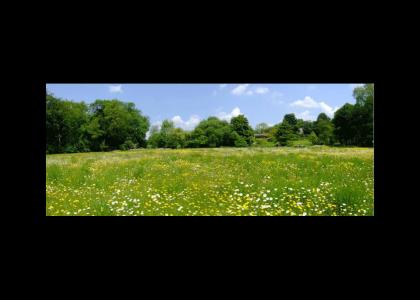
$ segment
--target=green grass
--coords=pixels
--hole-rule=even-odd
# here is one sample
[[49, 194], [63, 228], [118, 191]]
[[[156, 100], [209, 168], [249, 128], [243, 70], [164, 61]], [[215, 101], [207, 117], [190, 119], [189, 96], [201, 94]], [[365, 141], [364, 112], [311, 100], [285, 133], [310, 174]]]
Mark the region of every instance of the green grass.
[[181, 215], [225, 216], [229, 215], [288, 216], [339, 216], [373, 215], [374, 206], [373, 189], [373, 149], [363, 148], [333, 148], [321, 146], [303, 148], [284, 147], [280, 148], [229, 148], [209, 149], [151, 150], [119, 151], [104, 153], [91, 153], [47, 155], [46, 212], [47, 216], [96, 215], [128, 216]]
[[293, 147], [307, 147], [312, 146], [312, 142], [310, 140], [306, 139], [300, 139], [296, 140], [292, 140], [288, 142], [288, 146]]

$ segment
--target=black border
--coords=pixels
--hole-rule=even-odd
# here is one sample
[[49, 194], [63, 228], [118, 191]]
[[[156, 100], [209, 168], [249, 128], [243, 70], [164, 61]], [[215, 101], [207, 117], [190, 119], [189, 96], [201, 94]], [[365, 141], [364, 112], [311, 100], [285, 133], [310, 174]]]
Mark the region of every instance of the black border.
[[[115, 229], [122, 225], [126, 228], [142, 228], [143, 232], [155, 232], [176, 234], [180, 232], [210, 234], [214, 231], [225, 234], [248, 234], [255, 237], [260, 236], [285, 234], [297, 232], [306, 236], [315, 235], [319, 231], [333, 235], [339, 232], [345, 235], [355, 232], [366, 238], [383, 225], [387, 207], [384, 188], [386, 185], [384, 157], [384, 132], [382, 131], [385, 119], [383, 111], [385, 109], [383, 89], [385, 85], [377, 76], [378, 72], [375, 65], [364, 65], [365, 69], [355, 68], [365, 59], [346, 57], [312, 60], [299, 57], [300, 63], [295, 59], [272, 60], [270, 64], [264, 59], [243, 64], [239, 56], [239, 63], [223, 60], [223, 64], [215, 63], [213, 59], [201, 60], [197, 64], [193, 59], [187, 62], [182, 59], [176, 63], [165, 61], [158, 64], [153, 60], [136, 61], [125, 68], [105, 68], [101, 62], [91, 63], [88, 68], [79, 64], [72, 65], [73, 61], [63, 62], [59, 65], [49, 64], [43, 75], [30, 81], [28, 99], [31, 99], [30, 122], [32, 148], [30, 158], [32, 169], [29, 196], [31, 207], [29, 217], [30, 223], [49, 228], [73, 227], [84, 228], [88, 225]], [[251, 217], [91, 217], [45, 217], [45, 83], [357, 83], [359, 82], [375, 83], [375, 216], [371, 217]], [[317, 70], [317, 72], [305, 73], [305, 69]]]

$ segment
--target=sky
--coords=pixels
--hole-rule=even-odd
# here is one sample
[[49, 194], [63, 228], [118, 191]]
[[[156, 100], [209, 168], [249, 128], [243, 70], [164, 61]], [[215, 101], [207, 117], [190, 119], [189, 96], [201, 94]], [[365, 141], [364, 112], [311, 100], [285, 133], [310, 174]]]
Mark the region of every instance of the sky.
[[163, 120], [170, 119], [174, 122], [176, 126], [190, 131], [202, 120], [212, 115], [228, 121], [233, 117], [243, 113], [253, 127], [258, 124], [264, 122], [271, 126], [282, 121], [284, 115], [288, 113], [295, 113], [296, 117], [306, 120], [315, 120], [321, 111], [332, 117], [335, 111], [346, 103], [354, 104], [355, 100], [352, 95], [353, 88], [362, 84], [222, 84], [118, 84], [47, 84], [47, 90], [60, 98], [80, 102], [92, 103], [97, 99], [116, 99], [126, 102], [133, 102], [143, 114], [149, 116], [152, 125], [160, 125]]

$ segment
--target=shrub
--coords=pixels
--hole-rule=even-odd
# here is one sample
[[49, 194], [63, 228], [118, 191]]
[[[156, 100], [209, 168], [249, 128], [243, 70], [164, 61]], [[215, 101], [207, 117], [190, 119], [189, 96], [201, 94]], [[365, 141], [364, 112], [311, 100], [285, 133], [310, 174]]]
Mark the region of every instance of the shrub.
[[131, 139], [127, 139], [120, 147], [121, 150], [128, 150], [137, 148], [137, 144], [132, 141]]
[[312, 142], [308, 139], [300, 139], [298, 140], [292, 140], [287, 142], [287, 146], [294, 147], [305, 147], [312, 146]]
[[235, 147], [247, 147], [248, 145], [248, 144], [244, 138], [243, 137], [239, 137], [236, 141], [235, 139], [234, 145], [235, 143]]

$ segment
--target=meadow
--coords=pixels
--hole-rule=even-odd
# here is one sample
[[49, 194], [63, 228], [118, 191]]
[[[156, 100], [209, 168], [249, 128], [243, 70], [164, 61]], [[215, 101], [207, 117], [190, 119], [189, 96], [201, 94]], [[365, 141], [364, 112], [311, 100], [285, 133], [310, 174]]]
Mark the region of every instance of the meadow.
[[46, 155], [46, 216], [372, 216], [374, 212], [373, 148], [339, 148], [320, 146], [303, 148], [284, 147], [276, 148], [223, 148], [201, 149], [144, 149], [125, 151], [67, 154]]

